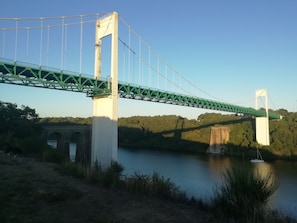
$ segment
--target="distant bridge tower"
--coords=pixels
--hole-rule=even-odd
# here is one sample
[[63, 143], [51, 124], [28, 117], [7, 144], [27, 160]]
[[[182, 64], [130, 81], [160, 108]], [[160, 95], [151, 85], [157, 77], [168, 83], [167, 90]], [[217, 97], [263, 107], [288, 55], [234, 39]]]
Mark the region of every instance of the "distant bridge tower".
[[260, 97], [265, 97], [265, 103], [266, 117], [256, 117], [256, 140], [259, 144], [263, 145], [268, 146], [270, 145], [269, 130], [269, 124], [268, 109], [267, 90], [265, 89], [258, 89], [260, 90], [256, 90], [256, 104], [255, 109], [259, 109], [258, 105], [258, 101]]
[[109, 167], [112, 161], [117, 161], [118, 143], [118, 71], [118, 14], [115, 11], [108, 16], [98, 20], [97, 19], [96, 26], [95, 60], [94, 75], [96, 79], [101, 79], [101, 44], [104, 37], [111, 35], [111, 69], [110, 67], [111, 77], [112, 93], [109, 95], [97, 97], [93, 97], [93, 108], [92, 131], [91, 161], [91, 166], [97, 162], [104, 169]]

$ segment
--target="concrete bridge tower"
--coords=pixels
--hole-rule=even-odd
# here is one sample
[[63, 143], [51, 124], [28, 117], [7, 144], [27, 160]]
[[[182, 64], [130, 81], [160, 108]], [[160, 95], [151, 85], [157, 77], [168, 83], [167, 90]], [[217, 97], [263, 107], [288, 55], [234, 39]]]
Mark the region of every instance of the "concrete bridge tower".
[[97, 19], [96, 26], [95, 60], [95, 66], [94, 73], [95, 79], [101, 79], [101, 47], [102, 39], [107, 36], [111, 36], [111, 66], [110, 70], [111, 82], [111, 86], [112, 90], [110, 95], [93, 97], [93, 109], [92, 132], [91, 159], [91, 165], [98, 163], [104, 170], [110, 166], [112, 161], [117, 161], [118, 143], [118, 71], [118, 14], [115, 11], [108, 16], [98, 20]]
[[260, 90], [256, 90], [256, 104], [255, 108], [259, 110], [258, 101], [260, 97], [265, 97], [265, 105], [266, 117], [256, 117], [256, 141], [260, 144], [265, 146], [269, 146], [270, 145], [269, 130], [269, 124], [268, 109], [267, 90], [265, 89], [258, 89]]

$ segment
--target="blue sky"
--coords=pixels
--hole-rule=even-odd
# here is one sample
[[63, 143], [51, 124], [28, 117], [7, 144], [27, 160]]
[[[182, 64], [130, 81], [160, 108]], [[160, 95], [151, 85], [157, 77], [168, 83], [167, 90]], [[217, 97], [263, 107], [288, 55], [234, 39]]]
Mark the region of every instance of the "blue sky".
[[[178, 72], [198, 87], [202, 91], [197, 91], [196, 96], [251, 107], [255, 107], [255, 89], [267, 88], [269, 95], [269, 107], [273, 109], [283, 108], [293, 112], [297, 111], [297, 8], [297, 1], [293, 0], [252, 0], [248, 1], [228, 0], [211, 0], [159, 1], [155, 0], [145, 1], [135, 0], [119, 1], [111, 0], [106, 1], [92, 0], [62, 0], [58, 1], [34, 0], [21, 1], [17, 0], [2, 0], [2, 8], [1, 17], [43, 17], [64, 16], [99, 13], [115, 11], [169, 64]], [[64, 116], [87, 117], [92, 115], [92, 101], [83, 94], [68, 92], [0, 84], [0, 100], [29, 106], [36, 109], [40, 116]], [[176, 114], [189, 118], [196, 118], [199, 114], [211, 111], [162, 104], [120, 99], [119, 106], [119, 116]], [[83, 65], [86, 70], [92, 74], [93, 65]], [[0, 54], [4, 45], [0, 43]], [[83, 39], [87, 41], [87, 35]]]

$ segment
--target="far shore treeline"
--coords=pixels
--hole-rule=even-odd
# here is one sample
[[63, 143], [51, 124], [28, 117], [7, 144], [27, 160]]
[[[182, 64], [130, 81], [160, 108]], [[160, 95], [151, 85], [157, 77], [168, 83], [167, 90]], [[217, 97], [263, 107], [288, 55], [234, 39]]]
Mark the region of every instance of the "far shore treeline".
[[[222, 126], [229, 127], [230, 131], [230, 137], [229, 142], [226, 142], [224, 153], [228, 155], [249, 157], [255, 155], [255, 148], [260, 147], [262, 155], [268, 158], [276, 158], [297, 159], [297, 113], [292, 112], [282, 109], [273, 112], [276, 112], [284, 117], [280, 120], [270, 120], [269, 124], [270, 132], [270, 146], [262, 146], [257, 144], [255, 138], [255, 119], [251, 117], [239, 116], [231, 114], [206, 113], [198, 116], [196, 120], [192, 120], [179, 116], [174, 115], [156, 116], [136, 116], [125, 118], [119, 118], [118, 125], [119, 146], [134, 149], [150, 149], [177, 152], [205, 153], [209, 145], [210, 133], [211, 126]], [[22, 148], [26, 148], [24, 152], [38, 150], [37, 146], [42, 146], [41, 138], [37, 136], [42, 134], [42, 127], [48, 125], [71, 125], [75, 124], [84, 125], [91, 125], [92, 121], [92, 117], [86, 118], [60, 117], [39, 118], [34, 109], [24, 106], [19, 107], [15, 104], [0, 102], [0, 148], [15, 146]]]
[[[119, 146], [134, 149], [150, 149], [177, 152], [189, 152], [193, 153], [198, 152], [205, 153], [209, 145], [210, 135], [210, 130], [212, 126], [227, 126], [230, 130], [230, 140], [226, 144], [224, 152], [228, 155], [249, 157], [255, 155], [255, 148], [260, 148], [262, 154], [267, 158], [276, 158], [297, 159], [297, 113], [289, 112], [281, 108], [281, 110], [273, 111], [283, 116], [282, 120], [270, 120], [269, 124], [270, 132], [270, 146], [262, 146], [257, 144], [255, 138], [255, 119], [251, 117], [239, 116], [231, 114], [206, 113], [198, 116], [196, 120], [192, 120], [179, 116], [174, 115], [156, 116], [136, 116], [118, 119], [118, 130]], [[39, 120], [42, 125], [55, 125], [76, 124], [91, 125], [92, 121], [91, 117], [87, 118], [80, 118], [64, 117], [62, 118], [43, 118]]]

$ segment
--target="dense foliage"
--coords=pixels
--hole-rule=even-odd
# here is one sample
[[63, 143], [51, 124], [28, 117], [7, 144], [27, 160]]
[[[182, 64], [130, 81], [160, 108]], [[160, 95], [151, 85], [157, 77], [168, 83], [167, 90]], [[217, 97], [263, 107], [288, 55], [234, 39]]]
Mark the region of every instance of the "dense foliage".
[[129, 146], [160, 149], [191, 151], [203, 151], [205, 152], [209, 144], [210, 130], [211, 126], [218, 125], [223, 125], [233, 123], [240, 119], [239, 117], [231, 115], [210, 114], [204, 114], [199, 116], [197, 120], [191, 120], [178, 116], [164, 116], [144, 117], [136, 116], [128, 118], [121, 118], [119, 121], [119, 134], [120, 144], [124, 146]]
[[[177, 151], [201, 152], [205, 152], [209, 146], [210, 134], [210, 130], [212, 126], [227, 126], [230, 130], [230, 139], [226, 146], [225, 153], [233, 155], [246, 156], [254, 156], [256, 146], [260, 147], [261, 151], [266, 158], [270, 156], [281, 156], [292, 157], [297, 156], [297, 113], [292, 113], [283, 109], [274, 112], [281, 114], [284, 117], [280, 120], [270, 120], [269, 124], [270, 132], [270, 146], [264, 147], [256, 143], [255, 136], [255, 119], [250, 117], [239, 116], [232, 114], [205, 113], [201, 115], [195, 120], [191, 120], [178, 116], [173, 115], [163, 116], [135, 116], [127, 118], [119, 118], [118, 124], [119, 128], [119, 145], [123, 147], [142, 149], [151, 149]], [[41, 119], [41, 123], [46, 125], [55, 124], [86, 124], [91, 125], [93, 119], [89, 118], [76, 118], [66, 117], [64, 118], [45, 118]]]
[[119, 119], [119, 139], [120, 145], [130, 147], [164, 149], [188, 151], [206, 151], [209, 144], [210, 136], [210, 128], [213, 126], [227, 126], [230, 130], [230, 139], [226, 146], [225, 152], [232, 155], [242, 155], [253, 156], [256, 146], [260, 146], [266, 157], [275, 155], [292, 157], [297, 155], [297, 114], [288, 112], [284, 109], [277, 112], [283, 116], [283, 120], [270, 120], [270, 139], [271, 145], [266, 147], [257, 144], [255, 138], [255, 118], [232, 115], [225, 115], [214, 113], [206, 113], [201, 115], [195, 120], [190, 120], [177, 116], [165, 116], [143, 117], [137, 116]]
[[9, 134], [16, 137], [21, 138], [32, 135], [33, 134], [37, 131], [37, 127], [36, 123], [38, 122], [38, 116], [35, 112], [35, 110], [30, 108], [26, 106], [21, 106], [23, 107], [19, 108], [15, 104], [7, 103], [0, 102], [0, 115], [1, 113], [0, 120], [1, 124], [0, 129], [0, 133], [8, 135]]
[[182, 151], [204, 151], [207, 147], [208, 142], [209, 138], [205, 138], [206, 134], [197, 134], [197, 131], [204, 131], [197, 129], [197, 121], [193, 120], [188, 120], [179, 116], [164, 116], [146, 117], [142, 117], [134, 116], [136, 117], [124, 118], [119, 119], [119, 144], [122, 146], [140, 148], [164, 150]]
[[48, 125], [46, 126], [53, 125], [55, 126], [60, 125], [76, 124], [83, 125], [91, 125], [92, 123], [92, 118], [90, 117], [86, 118], [82, 118], [76, 117], [77, 118], [71, 117], [45, 117], [47, 118], [42, 118], [40, 119], [40, 123], [43, 125]]
[[39, 117], [35, 110], [27, 106], [21, 106], [21, 108], [14, 104], [8, 103], [0, 102], [0, 149], [3, 149], [7, 151], [11, 150], [16, 153], [27, 153], [34, 152], [38, 151], [41, 147], [42, 142], [40, 136], [42, 129], [39, 123]]
[[271, 144], [270, 148], [272, 152], [278, 155], [295, 156], [297, 155], [297, 113], [292, 113], [285, 110], [279, 110], [279, 113], [283, 116], [282, 120], [278, 121], [271, 121], [270, 124], [270, 128]]

